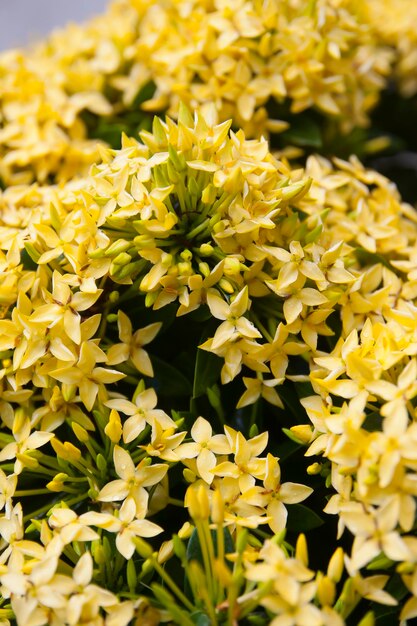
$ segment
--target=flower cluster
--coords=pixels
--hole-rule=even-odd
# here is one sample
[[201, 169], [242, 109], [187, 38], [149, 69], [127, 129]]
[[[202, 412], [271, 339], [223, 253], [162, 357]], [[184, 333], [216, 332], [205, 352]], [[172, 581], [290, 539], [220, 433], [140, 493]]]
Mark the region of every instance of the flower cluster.
[[[352, 156], [348, 159], [300, 153], [284, 143], [275, 155], [263, 134], [285, 129], [287, 114], [322, 119], [324, 134], [366, 124], [394, 61], [406, 92], [412, 94], [412, 31], [404, 20], [405, 37], [394, 37], [395, 22], [380, 19], [396, 9], [391, 2], [368, 0], [363, 6], [352, 0], [182, 1], [115, 0], [104, 16], [55, 34], [29, 54], [13, 51], [0, 56], [0, 172], [5, 186], [0, 195], [0, 626], [156, 626], [160, 624], [231, 626], [372, 626], [383, 613], [404, 625], [417, 616], [417, 320], [417, 210], [403, 200], [394, 183]], [[140, 135], [122, 134], [120, 149], [94, 138], [105, 128], [129, 129], [130, 114]], [[163, 110], [171, 115], [150, 121], [149, 112]]]
[[417, 17], [417, 10], [416, 3], [411, 0], [404, 0], [400, 2], [393, 0], [369, 0], [363, 3], [360, 9], [363, 13], [364, 20], [370, 24], [381, 44], [391, 47], [395, 53], [394, 75], [404, 96], [414, 96], [417, 92], [417, 82], [415, 71], [417, 64], [417, 39], [413, 25]]
[[133, 116], [137, 127], [146, 116], [146, 111], [168, 111], [170, 115], [177, 115], [180, 100], [203, 111], [214, 101], [219, 121], [231, 119], [249, 135], [258, 136], [269, 131], [280, 132], [288, 126], [285, 103], [289, 103], [291, 112], [297, 114], [313, 106], [324, 115], [338, 120], [345, 130], [367, 124], [367, 114], [377, 101], [391, 68], [391, 51], [380, 44], [368, 22], [359, 18], [352, 0], [313, 0], [306, 11], [305, 1], [270, 0], [267, 4], [257, 1], [176, 2], [150, 3], [146, 0], [115, 0], [104, 15], [82, 26], [73, 25], [55, 34], [29, 52], [9, 51], [0, 56], [0, 106], [2, 126], [0, 132], [0, 175], [7, 184], [54, 180], [68, 180], [79, 174], [85, 174], [98, 157], [98, 144], [89, 137], [92, 131], [89, 119], [122, 117], [141, 104], [144, 116]]
[[[62, 187], [15, 186], [3, 192], [2, 361], [1, 417], [3, 423], [1, 532], [4, 544], [0, 582], [19, 625], [31, 611], [36, 623], [76, 624], [91, 614], [102, 624], [127, 623], [140, 611], [154, 610], [145, 599], [117, 605], [116, 591], [134, 590], [173, 553], [173, 544], [164, 542], [156, 553], [143, 540], [161, 534], [160, 512], [181, 503], [174, 468], [183, 465], [184, 502], [194, 522], [205, 572], [188, 576], [203, 576], [208, 595], [200, 598], [209, 614], [258, 606], [278, 616], [291, 615], [295, 623], [340, 624], [363, 596], [389, 604], [396, 601], [381, 589], [388, 577], [361, 579], [360, 569], [379, 556], [410, 565], [404, 575], [412, 575], [415, 549], [409, 533], [414, 522], [414, 453], [413, 399], [417, 394], [413, 279], [416, 215], [387, 180], [357, 163], [310, 157], [302, 170], [272, 156], [265, 140], [246, 140], [242, 132], [232, 133], [229, 122], [216, 125], [199, 113], [193, 117], [183, 106], [177, 122], [155, 119], [152, 133], [142, 131], [141, 142], [124, 137], [122, 149], [102, 152], [103, 162], [92, 167], [89, 178]], [[288, 522], [288, 507], [296, 506], [313, 492], [310, 486], [282, 481], [278, 456], [268, 449], [268, 432], [257, 434], [255, 421], [249, 438], [227, 424], [219, 435], [208, 420], [158, 408], [158, 361], [147, 350], [172, 323], [172, 316], [155, 318], [165, 309], [199, 327], [209, 319], [212, 333], [200, 345], [199, 352], [220, 359], [222, 384], [241, 378], [246, 390], [236, 399], [238, 411], [265, 401], [280, 411], [286, 398], [278, 390], [291, 380], [308, 379], [318, 395], [301, 400], [313, 425], [295, 426], [288, 432], [298, 443], [308, 444], [307, 456], [322, 454], [327, 461], [311, 465], [310, 474], [325, 473], [334, 492], [325, 511], [338, 515], [340, 534], [346, 526], [355, 537], [350, 556], [345, 558], [349, 576], [340, 590], [344, 558], [338, 552], [338, 576], [318, 573], [291, 559], [283, 539]], [[232, 554], [243, 531], [252, 548], [240, 548], [237, 572], [244, 570], [249, 589], [233, 586], [230, 598], [219, 595], [219, 586], [231, 575], [226, 562], [213, 571], [204, 560], [213, 550], [199, 518], [217, 524], [217, 536], [226, 531]], [[26, 512], [16, 497], [58, 494], [59, 500]], [[223, 421], [222, 395], [216, 385], [206, 392], [216, 415]], [[339, 338], [327, 354], [323, 342], [335, 334], [328, 321], [333, 314], [341, 319]], [[268, 528], [280, 539], [276, 545], [254, 543], [260, 525]], [[181, 623], [172, 601], [155, 588], [156, 599]], [[137, 329], [131, 305], [143, 301], [143, 324]], [[189, 521], [176, 541], [174, 553], [184, 560], [178, 543], [191, 535]], [[362, 428], [375, 412], [380, 412], [380, 427]], [[108, 558], [113, 548], [119, 555], [110, 567]], [[271, 587], [274, 568], [282, 573]], [[336, 604], [339, 592], [350, 601]], [[297, 362], [306, 373], [297, 376]], [[340, 406], [337, 396], [351, 401]]]

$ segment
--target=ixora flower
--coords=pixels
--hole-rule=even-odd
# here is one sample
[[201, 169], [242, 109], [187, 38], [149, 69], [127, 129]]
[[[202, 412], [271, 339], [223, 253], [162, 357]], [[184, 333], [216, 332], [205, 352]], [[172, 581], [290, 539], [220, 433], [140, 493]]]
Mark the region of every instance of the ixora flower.
[[142, 13], [143, 3], [131, 2], [142, 14], [138, 24], [138, 38], [128, 51], [131, 64], [129, 77], [117, 77], [114, 82], [122, 90], [127, 101], [131, 101], [135, 94], [151, 78], [157, 87], [153, 97], [142, 104], [145, 109], [156, 111], [165, 106], [175, 116], [180, 99], [204, 111], [207, 103], [215, 101], [220, 120], [232, 117], [249, 135], [258, 136], [267, 128], [274, 132], [285, 129], [285, 123], [271, 117], [265, 105], [275, 101], [281, 103], [287, 98], [295, 114], [313, 106], [328, 116], [343, 116], [345, 128], [353, 123], [366, 124], [366, 113], [374, 104], [390, 70], [391, 53], [378, 43], [369, 24], [358, 19], [355, 2], [332, 0], [310, 2], [307, 9], [304, 0], [269, 0], [265, 3], [254, 0], [217, 0], [213, 2], [168, 2], [152, 4]]
[[[376, 603], [389, 605], [388, 620], [410, 621], [417, 615], [417, 211], [403, 200], [393, 182], [362, 164], [355, 155], [345, 160], [310, 153], [321, 140], [325, 155], [341, 149], [365, 154], [382, 141], [366, 141], [367, 130], [337, 141], [343, 131], [366, 125], [393, 66], [408, 94], [416, 91], [414, 33], [391, 0], [113, 0], [106, 14], [82, 27], [70, 27], [27, 53], [17, 51], [0, 54], [0, 543], [0, 626], [207, 626], [353, 626], [374, 626], [381, 615]], [[282, 151], [273, 154], [266, 136], [286, 129], [289, 118], [292, 126], [277, 142]], [[152, 111], [168, 112], [168, 117], [149, 119]], [[310, 564], [306, 536], [314, 541]], [[305, 155], [286, 142], [308, 147]], [[115, 149], [92, 137], [106, 138]], [[378, 15], [393, 16], [383, 24]]]
[[233, 294], [243, 282], [243, 277], [255, 263], [265, 257], [255, 244], [274, 228], [277, 215], [287, 207], [292, 198], [302, 195], [311, 183], [307, 180], [291, 183], [288, 168], [274, 159], [265, 140], [247, 141], [241, 131], [236, 134], [230, 131], [231, 121], [213, 126], [213, 117], [197, 115], [194, 119], [186, 109], [182, 107], [178, 124], [168, 119], [165, 123], [155, 117], [152, 133], [141, 132], [142, 144], [125, 137], [121, 151], [108, 151], [102, 164], [91, 170], [91, 184], [85, 189], [90, 198], [88, 211], [96, 217], [99, 228], [109, 241], [90, 253], [91, 268], [102, 259], [107, 259], [110, 276], [116, 283], [127, 284], [138, 279], [140, 290], [147, 294], [146, 302], [156, 310], [178, 299], [184, 313], [195, 309], [206, 297], [207, 290], [218, 283], [226, 293]]
[[362, 18], [369, 23], [375, 31], [381, 43], [391, 46], [395, 51], [395, 61], [394, 74], [402, 93], [407, 97], [415, 95], [417, 91], [417, 81], [413, 69], [416, 63], [417, 55], [417, 38], [412, 25], [417, 18], [416, 4], [411, 0], [403, 0], [400, 4], [394, 0], [369, 0], [361, 5]]
[[[407, 78], [405, 85], [410, 94], [413, 88], [412, 67], [415, 42], [411, 29], [395, 15], [395, 2], [374, 1], [370, 15], [359, 10], [354, 0], [316, 0], [305, 7], [305, 0], [270, 0], [265, 4], [256, 0], [242, 0], [206, 2], [168, 1], [153, 4], [146, 0], [113, 0], [105, 14], [81, 26], [70, 25], [28, 51], [8, 51], [0, 55], [0, 106], [2, 113], [2, 126], [0, 134], [0, 174], [7, 184], [20, 184], [36, 180], [43, 184], [49, 179], [64, 181], [87, 173], [89, 166], [97, 160], [101, 144], [90, 137], [102, 134], [105, 140], [113, 140], [112, 122], [135, 128], [146, 120], [148, 112], [168, 112], [176, 118], [181, 100], [204, 113], [209, 103], [214, 103], [220, 121], [231, 118], [251, 136], [260, 136], [266, 131], [279, 132], [288, 127], [284, 103], [289, 102], [293, 114], [314, 107], [346, 128], [367, 123], [368, 113], [377, 101], [391, 68], [392, 53], [385, 44], [398, 46], [401, 61], [399, 73]], [[107, 119], [102, 133], [100, 121], [103, 117]], [[277, 103], [271, 115], [270, 103]], [[139, 99], [142, 111], [135, 106]]]

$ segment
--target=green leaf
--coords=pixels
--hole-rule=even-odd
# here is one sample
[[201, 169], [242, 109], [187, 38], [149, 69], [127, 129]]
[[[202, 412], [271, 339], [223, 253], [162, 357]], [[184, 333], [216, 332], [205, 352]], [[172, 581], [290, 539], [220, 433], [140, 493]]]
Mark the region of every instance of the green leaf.
[[281, 138], [287, 143], [291, 143], [301, 147], [306, 146], [316, 148], [321, 148], [323, 143], [321, 133], [320, 126], [308, 116], [303, 115], [297, 117], [292, 121], [289, 129], [281, 134]]
[[36, 270], [38, 266], [36, 262], [31, 258], [27, 250], [28, 249], [22, 249], [21, 254], [21, 262], [23, 265], [25, 270], [33, 271], [37, 271]]
[[314, 511], [302, 504], [294, 504], [288, 506], [288, 516], [287, 527], [290, 531], [297, 532], [305, 532], [323, 525], [323, 521]]
[[[292, 439], [286, 439], [277, 443], [273, 446], [273, 452], [280, 460], [281, 465], [286, 461], [293, 455], [300, 451], [304, 446]], [[287, 430], [288, 429], [282, 429], [285, 435]]]
[[205, 613], [200, 612], [196, 612], [192, 614], [191, 613], [191, 618], [196, 625], [197, 626], [211, 626], [212, 623], [210, 619]]
[[360, 263], [365, 266], [371, 265], [375, 265], [380, 264], [392, 270], [392, 268], [388, 260], [382, 256], [376, 253], [371, 252], [363, 248], [356, 248], [355, 253]]
[[[197, 529], [194, 530], [189, 539], [186, 552], [186, 558], [188, 562], [195, 560], [204, 568], [204, 562], [199, 538]], [[225, 554], [231, 553], [235, 552], [235, 546], [231, 535], [227, 527], [223, 527], [224, 541], [224, 550]], [[184, 586], [185, 593], [188, 597], [192, 598], [191, 586], [187, 577], [185, 575]], [[212, 529], [211, 532], [215, 555], [217, 556], [217, 530]], [[232, 564], [226, 561], [227, 565], [232, 569]]]
[[148, 83], [143, 86], [135, 97], [132, 105], [132, 109], [136, 109], [144, 102], [152, 98], [154, 94], [156, 89], [156, 85], [153, 81], [149, 81]]
[[300, 417], [305, 413], [303, 408], [299, 401], [299, 397], [297, 391], [297, 387], [298, 383], [294, 386], [290, 381], [286, 381], [279, 389], [279, 395], [285, 406], [293, 418], [290, 422], [296, 424], [300, 423]]
[[[218, 381], [222, 365], [222, 359], [219, 357], [207, 351], [197, 348], [197, 354], [194, 375], [193, 396], [196, 398], [206, 393], [208, 387], [211, 387]], [[202, 344], [211, 334], [211, 330], [207, 329], [203, 334], [199, 343]]]
[[[186, 557], [188, 561], [197, 560], [203, 567], [204, 565], [200, 542], [197, 529], [194, 530], [190, 537], [187, 547]], [[232, 553], [235, 551], [235, 546], [231, 534], [227, 527], [223, 527], [224, 541], [224, 548], [225, 554]], [[217, 530], [213, 529], [211, 532], [215, 555], [217, 556]]]
[[182, 396], [190, 396], [192, 392], [192, 387], [190, 381], [176, 368], [152, 354], [151, 359], [155, 374], [155, 378], [153, 380], [156, 391], [158, 395], [175, 397]]
[[381, 422], [382, 424], [381, 415], [377, 412], [372, 412], [366, 417], [364, 422], [362, 426], [363, 429], [369, 432], [381, 431]]

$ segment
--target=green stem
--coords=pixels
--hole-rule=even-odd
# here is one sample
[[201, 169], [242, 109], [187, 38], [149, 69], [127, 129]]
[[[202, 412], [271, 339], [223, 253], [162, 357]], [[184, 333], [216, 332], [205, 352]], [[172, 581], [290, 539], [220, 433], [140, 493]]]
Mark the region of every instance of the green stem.
[[37, 489], [31, 490], [31, 489], [15, 491], [14, 496], [17, 497], [33, 496], [36, 495], [51, 494], [50, 490], [46, 488], [39, 488], [41, 489]]
[[206, 577], [209, 589], [209, 593], [210, 597], [213, 597], [213, 579], [212, 575], [211, 564], [205, 533], [200, 520], [196, 520], [195, 522], [201, 549]]
[[[47, 513], [56, 503], [49, 503], [30, 513], [23, 517], [23, 522], [25, 523], [28, 521], [37, 517], [43, 513]], [[73, 505], [86, 499], [86, 494], [67, 500], [63, 499], [62, 501], [69, 507]]]
[[207, 218], [188, 233], [187, 232], [187, 237], [190, 241], [192, 239], [200, 233], [205, 230], [205, 229], [209, 222], [209, 219]]
[[195, 608], [192, 604], [172, 579], [171, 577], [158, 562], [156, 558], [153, 558], [153, 565], [155, 569], [171, 590], [188, 610], [194, 613]]
[[[216, 541], [217, 539], [217, 559], [222, 563], [224, 563], [224, 553], [225, 555], [224, 546], [224, 534], [223, 523], [218, 523], [217, 526]], [[220, 604], [224, 597], [224, 590], [222, 586], [223, 585], [219, 585], [217, 597], [217, 604]]]
[[178, 499], [172, 498], [168, 498], [168, 504], [173, 504], [171, 505], [177, 506], [183, 508], [184, 506], [184, 501]]

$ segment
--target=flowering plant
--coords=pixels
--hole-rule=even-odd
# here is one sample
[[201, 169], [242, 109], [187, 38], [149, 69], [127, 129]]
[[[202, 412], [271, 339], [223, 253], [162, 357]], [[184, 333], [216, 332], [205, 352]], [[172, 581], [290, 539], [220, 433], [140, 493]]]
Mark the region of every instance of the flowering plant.
[[415, 77], [410, 69], [414, 39], [407, 20], [399, 21], [404, 38], [383, 24], [399, 7], [390, 1], [292, 0], [209, 2], [115, 0], [104, 16], [52, 36], [31, 53], [9, 51], [0, 57], [0, 170], [4, 186], [0, 198], [0, 626], [156, 626], [161, 623], [191, 626], [335, 626], [406, 624], [417, 615], [416, 497], [417, 493], [417, 220], [415, 187], [400, 178], [397, 185], [369, 164], [390, 168], [400, 145], [414, 150], [413, 138], [402, 133], [384, 113], [388, 101], [412, 109]]

